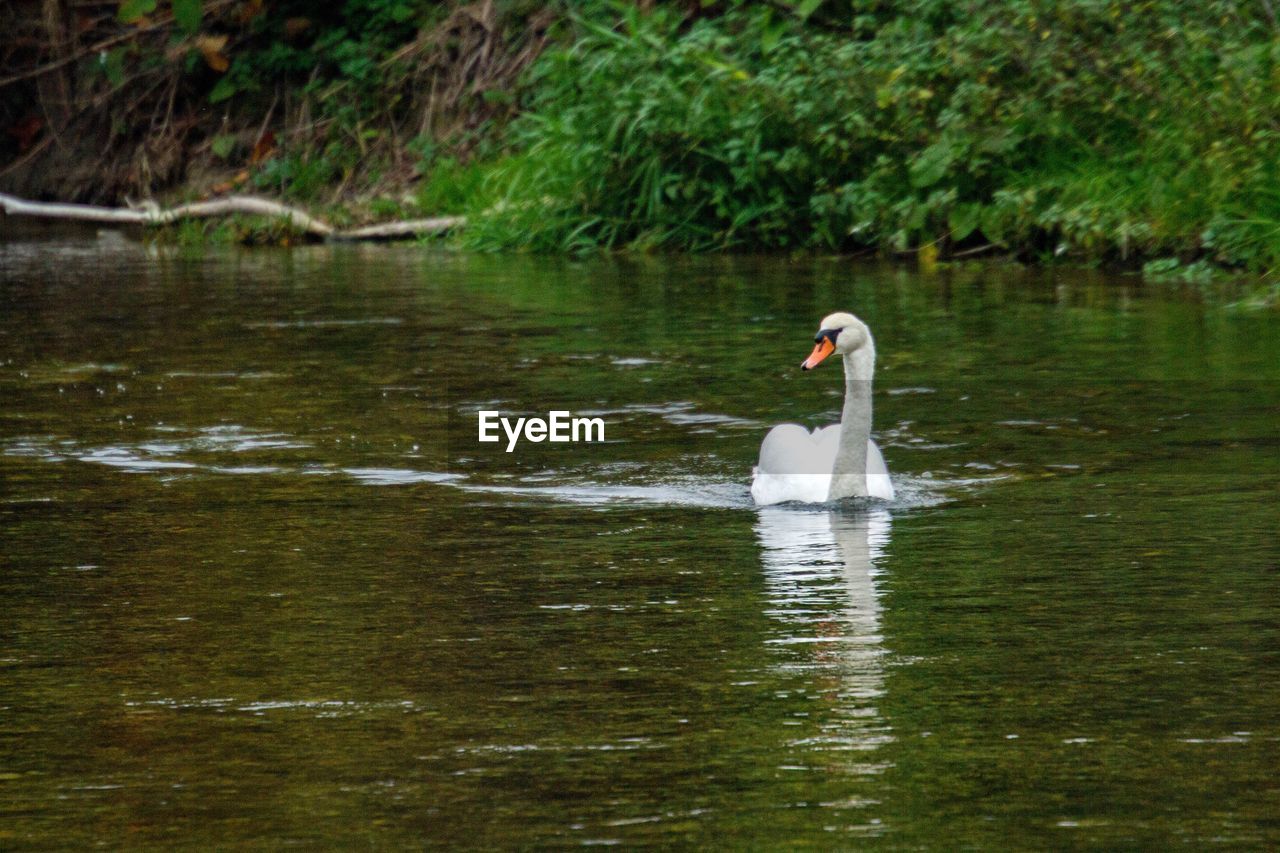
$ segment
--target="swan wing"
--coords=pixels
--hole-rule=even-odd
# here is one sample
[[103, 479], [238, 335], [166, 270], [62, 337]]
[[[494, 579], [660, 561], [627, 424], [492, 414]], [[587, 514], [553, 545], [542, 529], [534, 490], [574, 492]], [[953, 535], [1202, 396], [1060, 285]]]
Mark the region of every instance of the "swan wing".
[[765, 505], [791, 501], [818, 503], [827, 501], [839, 435], [838, 425], [811, 432], [798, 424], [783, 424], [773, 428], [766, 436], [761, 446], [758, 466], [753, 473], [752, 494], [757, 504]]
[[[758, 467], [753, 471], [752, 497], [759, 506], [791, 501], [821, 503], [829, 500], [831, 477], [839, 444], [840, 424], [832, 425], [811, 432], [798, 424], [783, 424], [772, 428], [761, 445]], [[867, 488], [869, 496], [886, 500], [894, 500], [895, 492], [883, 455], [874, 441], [869, 439], [867, 457]]]
[[887, 500], [894, 500], [895, 492], [887, 467], [880, 450], [873, 440], [868, 440], [867, 465], [866, 473], [867, 479], [867, 489], [870, 496]]

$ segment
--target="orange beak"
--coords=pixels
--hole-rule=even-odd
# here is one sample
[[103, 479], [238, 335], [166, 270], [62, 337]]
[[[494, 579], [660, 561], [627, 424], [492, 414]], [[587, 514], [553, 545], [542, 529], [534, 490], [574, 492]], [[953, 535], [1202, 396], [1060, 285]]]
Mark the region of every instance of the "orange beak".
[[802, 362], [801, 368], [806, 371], [814, 368], [831, 354], [835, 349], [835, 345], [829, 337], [823, 337], [815, 346], [809, 357]]

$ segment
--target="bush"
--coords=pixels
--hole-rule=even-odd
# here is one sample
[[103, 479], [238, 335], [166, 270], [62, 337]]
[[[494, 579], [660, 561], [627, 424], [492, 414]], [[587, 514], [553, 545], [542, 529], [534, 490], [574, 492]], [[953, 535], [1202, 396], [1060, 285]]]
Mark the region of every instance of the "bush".
[[1280, 262], [1280, 188], [1274, 144], [1280, 105], [1280, 42], [1261, 5], [1251, 16], [1228, 1], [1190, 5], [1172, 0], [969, 3], [915, 0], [899, 3], [827, 4], [820, 24], [758, 4], [735, 5], [722, 15], [692, 21], [664, 6], [644, 15], [632, 7], [587, 6], [570, 46], [543, 55], [532, 71], [523, 113], [506, 135], [507, 156], [494, 163], [472, 207], [467, 242], [476, 247], [565, 251], [595, 247], [909, 249], [930, 245], [946, 250], [992, 244], [1043, 258], [1061, 254], [1100, 259], [1176, 256], [1263, 269]]

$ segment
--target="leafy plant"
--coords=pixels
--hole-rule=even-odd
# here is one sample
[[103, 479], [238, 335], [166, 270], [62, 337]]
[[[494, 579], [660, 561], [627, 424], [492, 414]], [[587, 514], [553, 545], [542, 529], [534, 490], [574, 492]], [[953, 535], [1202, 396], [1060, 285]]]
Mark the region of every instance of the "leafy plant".
[[474, 247], [558, 251], [630, 245], [698, 249], [735, 247], [911, 250], [928, 245], [947, 251], [988, 245], [1025, 254], [1123, 261], [1162, 255], [1265, 270], [1280, 262], [1280, 175], [1270, 157], [1280, 111], [1280, 46], [1263, 11], [1212, 0], [1191, 17], [1177, 0], [1153, 0], [1138, 8], [1113, 0], [1010, 0], [985, 7], [942, 0], [913, 0], [892, 4], [730, 4], [723, 14], [689, 20], [669, 6], [642, 13], [632, 6], [580, 5], [571, 44], [543, 56], [528, 79], [523, 108], [472, 207], [466, 240]]

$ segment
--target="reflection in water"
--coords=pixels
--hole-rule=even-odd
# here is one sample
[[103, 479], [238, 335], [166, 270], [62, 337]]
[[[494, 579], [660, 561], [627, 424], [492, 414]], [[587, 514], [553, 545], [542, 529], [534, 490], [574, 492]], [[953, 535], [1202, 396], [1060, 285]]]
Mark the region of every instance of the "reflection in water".
[[[1280, 681], [1272, 677], [1280, 634], [1275, 496], [1280, 493], [1280, 326], [1270, 314], [1217, 310], [1219, 287], [1193, 293], [1069, 270], [943, 269], [935, 275], [816, 259], [475, 257], [403, 247], [316, 246], [294, 251], [107, 251], [92, 241], [0, 242], [0, 786], [5, 798], [0, 848], [560, 847], [593, 842], [665, 848], [860, 849], [873, 834], [890, 848], [1279, 848]], [[839, 391], [801, 378], [777, 330], [803, 330], [834, 304], [854, 305], [889, 345], [876, 405], [879, 441], [894, 467], [892, 565], [879, 557], [891, 518], [884, 512], [752, 506], [748, 478], [766, 423], [832, 421]], [[607, 419], [609, 444], [477, 448], [470, 418], [481, 405], [520, 413], [565, 408]]]
[[[774, 643], [783, 647], [781, 668], [806, 670], [832, 703], [817, 740], [807, 739], [804, 745], [824, 751], [871, 751], [893, 740], [876, 704], [884, 692], [884, 651], [880, 629], [881, 604], [876, 586], [877, 566], [889, 537], [891, 517], [886, 509], [816, 511], [777, 507], [761, 507], [755, 529], [761, 548], [771, 616], [785, 626]], [[880, 764], [839, 762], [845, 772], [874, 773], [884, 769]], [[802, 650], [800, 656], [787, 653]]]

